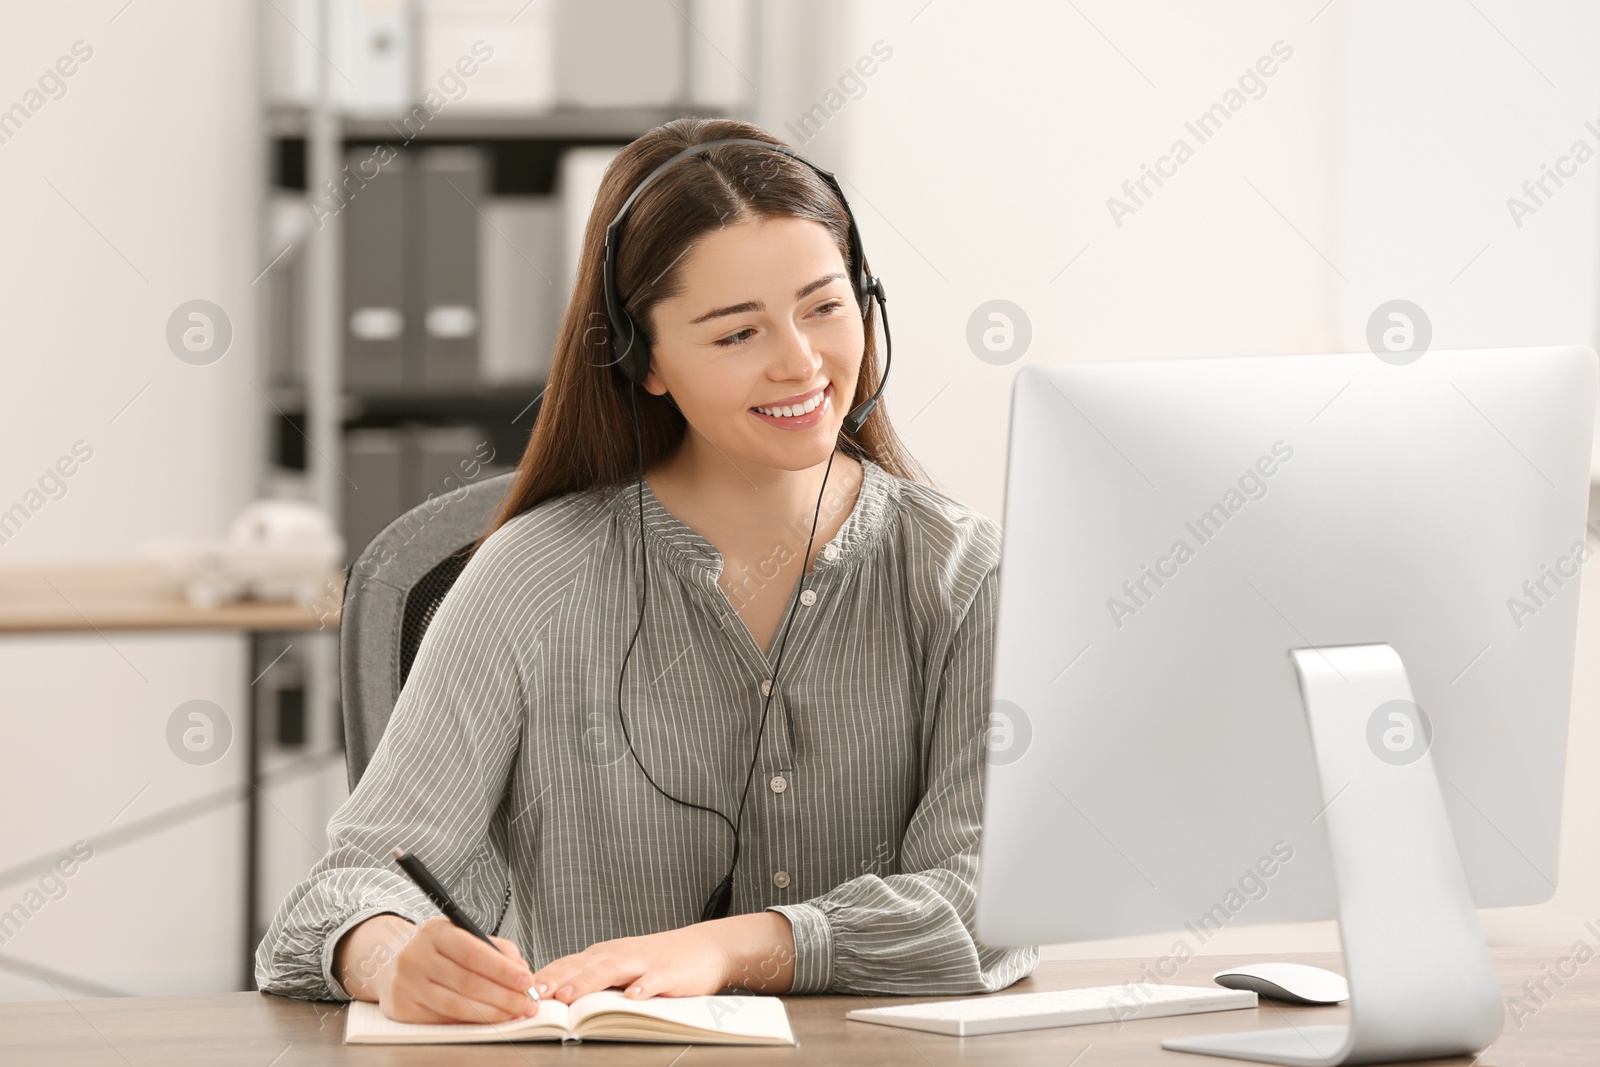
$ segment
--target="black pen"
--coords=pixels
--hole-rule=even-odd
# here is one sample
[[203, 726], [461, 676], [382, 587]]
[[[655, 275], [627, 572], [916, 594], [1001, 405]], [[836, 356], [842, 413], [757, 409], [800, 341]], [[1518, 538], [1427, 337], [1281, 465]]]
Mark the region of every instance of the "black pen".
[[[432, 874], [420, 858], [397, 848], [392, 850], [391, 856], [404, 872], [433, 902], [451, 922], [483, 941], [497, 952], [501, 951], [459, 906]], [[526, 994], [536, 1002], [540, 1000], [536, 987], [530, 987]]]

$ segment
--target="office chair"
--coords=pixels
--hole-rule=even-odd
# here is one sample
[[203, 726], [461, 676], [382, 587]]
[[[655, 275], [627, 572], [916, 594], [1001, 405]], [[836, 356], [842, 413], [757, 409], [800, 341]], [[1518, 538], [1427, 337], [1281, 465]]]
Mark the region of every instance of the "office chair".
[[[470, 483], [409, 510], [384, 528], [354, 560], [347, 575], [340, 617], [340, 683], [348, 782], [353, 792], [371, 760], [410, 671], [423, 636], [444, 597], [467, 564], [467, 551], [487, 526], [515, 478], [515, 471]], [[493, 843], [488, 841], [460, 875], [458, 900], [482, 899], [471, 886], [504, 886], [500, 915], [482, 924], [498, 936], [503, 928], [516, 929], [508, 864]]]
[[411, 509], [385, 527], [356, 558], [347, 573], [340, 618], [340, 673], [347, 770], [350, 789], [354, 791], [373, 755], [406, 680], [423, 636], [441, 602], [466, 565], [467, 552], [488, 524], [514, 479], [515, 471], [471, 483]]

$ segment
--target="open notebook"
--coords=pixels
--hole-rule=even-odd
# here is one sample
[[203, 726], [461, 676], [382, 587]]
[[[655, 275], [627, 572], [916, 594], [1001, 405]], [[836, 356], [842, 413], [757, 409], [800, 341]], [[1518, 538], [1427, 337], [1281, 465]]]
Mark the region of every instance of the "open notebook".
[[630, 999], [618, 990], [602, 990], [580, 997], [569, 1006], [553, 999], [542, 1001], [537, 1016], [501, 1023], [418, 1024], [395, 1021], [384, 1015], [378, 1005], [367, 1001], [351, 1001], [345, 1033], [346, 1044], [442, 1044], [562, 1040], [567, 1041], [598, 1040], [685, 1044], [797, 1045], [783, 1003], [773, 996], [726, 995]]

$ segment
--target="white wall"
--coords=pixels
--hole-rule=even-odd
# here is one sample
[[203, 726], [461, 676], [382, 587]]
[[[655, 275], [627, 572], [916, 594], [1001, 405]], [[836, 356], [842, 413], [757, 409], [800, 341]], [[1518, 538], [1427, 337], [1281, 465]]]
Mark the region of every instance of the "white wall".
[[[1328, 253], [1351, 281], [1332, 285], [1341, 342], [1358, 348], [1371, 309], [1394, 297], [1410, 299], [1429, 313], [1436, 347], [1595, 343], [1597, 284], [1597, 186], [1600, 158], [1591, 158], [1559, 187], [1548, 180], [1535, 214], [1514, 216], [1506, 202], [1513, 196], [1531, 204], [1522, 186], [1557, 164], [1579, 138], [1600, 154], [1600, 8], [1578, 3], [1460, 5], [1438, 2], [1385, 6], [1365, 1], [1340, 5], [1340, 107], [1334, 132], [1336, 220]], [[1600, 574], [1591, 560], [1584, 575], [1557, 891], [1548, 905], [1482, 913], [1490, 940], [1570, 945], [1586, 935], [1583, 922], [1600, 916], [1600, 787], [1590, 770], [1600, 754]]]
[[[1334, 31], [1325, 18], [1312, 26], [1280, 5], [1079, 5], [1100, 33], [1068, 4], [976, 5], [910, 2], [856, 5], [851, 54], [859, 57], [879, 39], [894, 50], [859, 99], [845, 106], [814, 141], [848, 158], [846, 192], [861, 219], [870, 257], [887, 282], [900, 359], [886, 395], [900, 432], [945, 486], [988, 514], [1001, 515], [1010, 380], [1022, 362], [1315, 349], [1331, 339], [1333, 309], [1325, 268], [1251, 187], [1252, 183], [1306, 232], [1325, 233], [1334, 207], [1326, 193], [1333, 103]], [[1115, 225], [1106, 202], [1186, 134], [1182, 125], [1208, 107], [1280, 38], [1294, 52], [1250, 102], [1120, 226]], [[991, 298], [1014, 301], [1032, 321], [1032, 345], [1017, 364], [995, 367], [976, 358], [964, 341], [968, 316]]]
[[[1404, 296], [1433, 313], [1437, 347], [1593, 342], [1596, 249], [1594, 160], [1519, 231], [1503, 201], [1581, 135], [1583, 119], [1596, 118], [1600, 13], [1580, 3], [1407, 4], [1404, 16], [1375, 0], [1227, 3], [903, 3], [855, 2], [839, 48], [853, 61], [881, 39], [894, 53], [805, 148], [841, 171], [872, 262], [887, 282], [899, 358], [885, 396], [900, 433], [945, 489], [1000, 519], [1011, 377], [1026, 362], [1365, 349], [1365, 320], [1380, 301]], [[1581, 770], [1600, 756], [1600, 592], [1584, 597], [1559, 895], [1547, 907], [1483, 913], [1490, 940], [1568, 943], [1580, 934], [1573, 917], [1600, 915], [1596, 822], [1600, 791]], [[1033, 324], [1031, 348], [1014, 364], [996, 367], [975, 358], [965, 338], [968, 315], [996, 297], [1019, 304]], [[1281, 39], [1294, 53], [1205, 144], [1184, 129]], [[1324, 924], [1228, 929], [1203, 952], [1337, 948], [1336, 928]], [[1181, 136], [1196, 150], [1119, 227], [1106, 203]], [[1165, 953], [1170, 936], [1047, 948], [1051, 956]], [[812, 100], [821, 99], [845, 63], [817, 71]]]
[[[0, 148], [0, 203], [4, 203], [0, 333], [0, 509], [22, 500], [46, 468], [82, 439], [93, 455], [0, 551], [0, 565], [131, 554], [147, 537], [216, 535], [254, 493], [263, 400], [253, 390], [255, 276], [263, 267], [254, 226], [261, 167], [255, 96], [254, 5], [205, 1], [51, 4], [4, 0], [0, 14], [0, 109], [11, 107], [78, 40], [93, 54]], [[59, 638], [0, 638], [0, 808], [10, 813], [0, 837], [0, 911], [24, 900], [51, 862], [77, 839], [95, 840], [244, 779], [241, 744], [210, 767], [187, 766], [167, 748], [166, 721], [176, 706], [195, 697], [215, 701], [240, 725], [246, 688], [244, 641], [237, 637], [111, 635]], [[51, 999], [104, 989], [148, 993], [233, 989], [242, 968], [241, 804], [234, 802], [130, 845], [101, 848], [0, 949], [0, 999]], [[235, 341], [223, 359], [207, 367], [180, 363], [164, 341], [167, 318], [179, 304], [197, 297], [219, 303], [232, 320]]]

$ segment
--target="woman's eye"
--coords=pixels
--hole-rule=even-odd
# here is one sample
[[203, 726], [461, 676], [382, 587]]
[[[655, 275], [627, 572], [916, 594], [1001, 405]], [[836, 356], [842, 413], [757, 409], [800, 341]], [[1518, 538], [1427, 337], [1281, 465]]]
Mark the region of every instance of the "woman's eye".
[[[727, 337], [716, 340], [714, 344], [719, 347], [733, 347], [744, 343], [755, 331], [749, 327]], [[845, 305], [841, 299], [834, 298], [819, 306], [814, 313], [825, 316], [833, 314], [843, 309]]]

